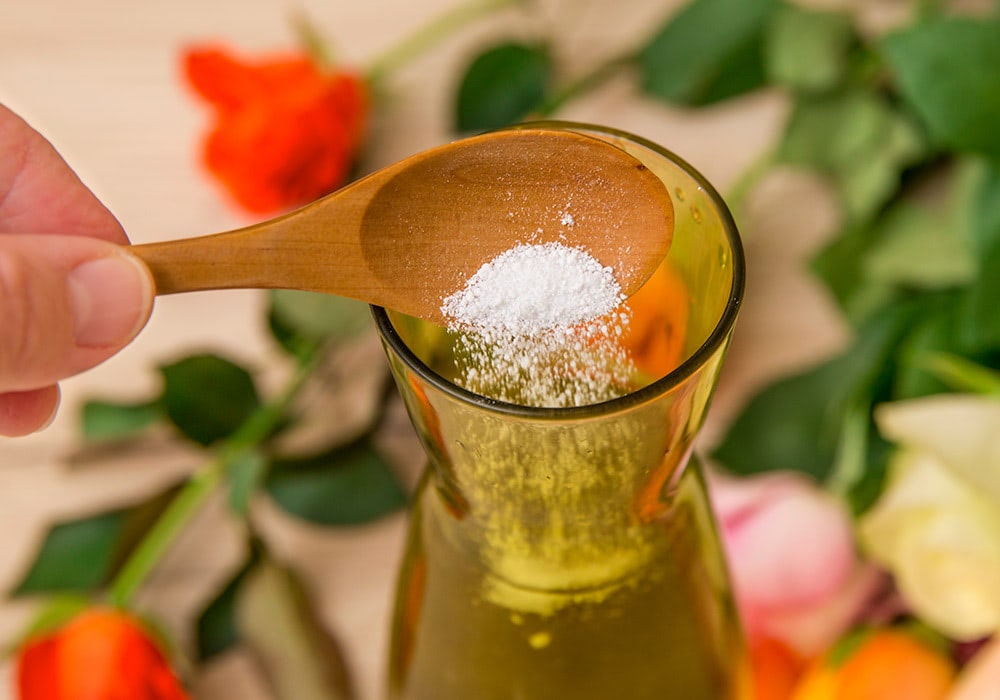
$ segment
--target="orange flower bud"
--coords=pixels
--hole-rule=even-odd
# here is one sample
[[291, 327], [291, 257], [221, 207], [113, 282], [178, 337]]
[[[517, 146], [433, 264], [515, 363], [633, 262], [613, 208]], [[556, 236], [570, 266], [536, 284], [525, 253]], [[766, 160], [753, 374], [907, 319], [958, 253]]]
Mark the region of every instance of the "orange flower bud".
[[16, 674], [20, 700], [190, 700], [161, 651], [138, 621], [122, 612], [104, 609], [93, 609], [79, 615], [60, 628], [31, 638], [23, 645], [18, 654]]
[[241, 206], [254, 213], [271, 213], [304, 204], [338, 188], [347, 180], [362, 143], [367, 117], [367, 88], [358, 76], [345, 72], [326, 72], [304, 54], [271, 57], [254, 62], [242, 61], [220, 47], [200, 47], [188, 51], [183, 58], [186, 79], [195, 92], [214, 108], [216, 120], [206, 139], [203, 152], [205, 166], [222, 183]]
[[812, 664], [796, 688], [791, 700], [941, 700], [946, 697], [955, 679], [956, 670], [952, 660], [943, 653], [902, 630], [882, 629], [863, 634], [860, 640], [848, 640]]

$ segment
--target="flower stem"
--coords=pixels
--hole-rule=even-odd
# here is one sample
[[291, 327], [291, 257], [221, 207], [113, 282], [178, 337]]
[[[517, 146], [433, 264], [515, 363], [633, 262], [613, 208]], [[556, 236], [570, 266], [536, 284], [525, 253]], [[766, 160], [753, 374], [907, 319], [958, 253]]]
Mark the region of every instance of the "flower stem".
[[420, 29], [415, 33], [376, 59], [370, 66], [367, 72], [369, 83], [376, 84], [384, 80], [388, 74], [409, 62], [444, 39], [449, 35], [461, 29], [471, 22], [493, 12], [519, 3], [524, 0], [472, 0], [445, 13]]
[[259, 406], [233, 434], [224, 440], [216, 450], [216, 454], [189, 479], [130, 555], [110, 585], [108, 594], [112, 605], [126, 608], [143, 582], [193, 516], [201, 507], [223, 479], [231, 462], [239, 452], [264, 441], [282, 421], [290, 405], [305, 383], [323, 354], [317, 344], [300, 361], [296, 373], [281, 393], [272, 400]]
[[300, 43], [308, 55], [322, 68], [330, 69], [337, 63], [330, 44], [323, 38], [305, 13], [301, 10], [294, 13], [291, 19], [293, 28], [298, 36]]
[[594, 89], [613, 77], [622, 70], [634, 64], [636, 57], [634, 51], [626, 54], [613, 58], [601, 64], [594, 69], [555, 93], [536, 110], [535, 114], [541, 117], [549, 117], [566, 103]]
[[113, 606], [126, 607], [145, 578], [191, 517], [200, 507], [214, 490], [221, 478], [224, 462], [220, 459], [213, 459], [190, 478], [133, 552], [111, 584], [109, 591], [109, 597]]
[[771, 169], [775, 162], [775, 154], [769, 151], [765, 153], [749, 166], [732, 186], [728, 194], [724, 198], [737, 223], [741, 223], [744, 215], [744, 206], [749, 195]]

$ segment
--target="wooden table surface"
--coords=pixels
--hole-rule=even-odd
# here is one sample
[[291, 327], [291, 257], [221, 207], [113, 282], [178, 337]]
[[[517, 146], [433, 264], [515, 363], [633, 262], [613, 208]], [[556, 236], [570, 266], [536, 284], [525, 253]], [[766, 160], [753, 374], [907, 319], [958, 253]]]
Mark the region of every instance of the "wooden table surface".
[[[50, 2], [8, 2], [0, 14], [0, 99], [46, 135], [122, 222], [134, 243], [227, 230], [250, 222], [221, 199], [216, 187], [197, 166], [197, 147], [207, 116], [179, 81], [178, 55], [189, 43], [218, 38], [252, 52], [287, 48], [296, 42], [288, 18], [293, 7], [303, 7], [345, 62], [362, 66], [457, 0], [308, 1], [178, 0], [145, 4], [118, 0], [54, 0]], [[64, 383], [62, 414], [45, 432], [18, 440], [0, 438], [0, 587], [7, 589], [18, 580], [50, 521], [81, 515], [152, 491], [198, 462], [190, 452], [172, 449], [109, 455], [100, 467], [68, 469], [65, 457], [77, 447], [75, 408], [83, 397], [142, 398], [155, 388], [155, 366], [198, 349], [227, 353], [265, 371], [279, 360], [261, 325], [262, 293], [238, 291], [159, 298], [150, 325], [128, 349], [103, 365]], [[813, 182], [796, 178], [775, 178], [753, 199], [742, 222], [751, 266], [748, 300], [707, 433], [708, 438], [751, 388], [786, 367], [811, 360], [843, 340], [843, 331], [826, 298], [801, 271], [801, 261], [832, 226], [832, 208]], [[673, 0], [549, 0], [541, 3], [545, 17], [529, 21], [513, 10], [479, 23], [394, 74], [390, 99], [379, 105], [364, 166], [372, 169], [448, 139], [449, 111], [460, 65], [488, 38], [552, 27], [562, 59], [576, 71], [642, 37], [677, 3]], [[257, 516], [267, 521], [283, 556], [306, 575], [327, 623], [342, 642], [364, 698], [378, 698], [387, 636], [388, 607], [404, 524], [402, 514], [361, 528], [332, 531], [296, 523], [260, 503]], [[699, 168], [724, 192], [764, 149], [780, 125], [785, 106], [777, 94], [756, 95], [719, 108], [695, 112], [675, 109], [638, 97], [633, 82], [626, 76], [564, 110], [559, 117], [616, 126], [664, 144]], [[185, 624], [235, 562], [238, 539], [220, 506], [201, 516], [147, 586], [141, 600], [184, 639]], [[245, 660], [234, 654], [196, 680], [199, 698], [267, 698]], [[9, 639], [31, 615], [31, 603], [0, 600], [0, 644]], [[11, 696], [8, 666], [0, 669], [0, 698]], [[418, 450], [403, 434], [400, 444], [419, 462]]]

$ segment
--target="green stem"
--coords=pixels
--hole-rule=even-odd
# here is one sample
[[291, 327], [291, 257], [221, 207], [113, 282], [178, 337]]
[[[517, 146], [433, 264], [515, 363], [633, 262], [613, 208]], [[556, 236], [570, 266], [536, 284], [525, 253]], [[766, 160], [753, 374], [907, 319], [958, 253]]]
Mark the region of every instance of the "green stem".
[[219, 483], [225, 463], [220, 459], [213, 459], [190, 478], [133, 552], [111, 584], [109, 594], [112, 604], [121, 607], [127, 606], [143, 581], [191, 517], [201, 506]]
[[458, 31], [474, 20], [506, 7], [518, 4], [524, 0], [472, 0], [453, 9], [434, 20], [375, 60], [368, 69], [367, 76], [370, 83], [376, 84], [384, 80], [387, 75], [437, 44], [449, 35]]
[[258, 444], [270, 436], [283, 419], [291, 403], [298, 394], [323, 354], [317, 345], [300, 361], [297, 371], [280, 395], [258, 407], [239, 428], [217, 448], [216, 455], [191, 477], [133, 551], [109, 586], [109, 597], [113, 605], [126, 608], [146, 578], [193, 516], [221, 482], [228, 469], [231, 460], [239, 451]]
[[535, 114], [541, 117], [547, 117], [552, 115], [566, 103], [598, 87], [624, 69], [633, 65], [636, 59], [635, 53], [630, 53], [611, 59], [601, 64], [591, 71], [558, 91], [535, 110]]
[[330, 45], [320, 34], [304, 12], [300, 10], [293, 13], [291, 20], [293, 28], [299, 38], [299, 42], [309, 56], [321, 67], [329, 69], [336, 65], [336, 60]]
[[833, 467], [826, 481], [827, 489], [844, 499], [848, 498], [850, 491], [861, 480], [865, 468], [869, 439], [869, 428], [871, 408], [866, 402], [850, 406], [845, 414]]
[[729, 194], [724, 198], [738, 225], [744, 215], [743, 209], [747, 198], [763, 177], [771, 168], [774, 164], [775, 158], [773, 152], [767, 152], [760, 157], [746, 169], [730, 189]]

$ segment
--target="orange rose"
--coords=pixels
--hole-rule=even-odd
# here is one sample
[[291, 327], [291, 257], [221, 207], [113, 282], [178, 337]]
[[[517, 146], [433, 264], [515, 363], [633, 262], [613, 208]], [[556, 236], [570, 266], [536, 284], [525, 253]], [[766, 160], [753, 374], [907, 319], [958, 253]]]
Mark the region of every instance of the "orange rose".
[[362, 144], [367, 114], [367, 95], [363, 80], [348, 72], [325, 72], [304, 54], [278, 56], [247, 63], [216, 46], [191, 49], [184, 56], [185, 75], [192, 88], [214, 108], [216, 120], [204, 143], [204, 164], [224, 185], [241, 206], [254, 213], [269, 213], [302, 205], [338, 188], [346, 181]]
[[799, 655], [784, 643], [775, 639], [760, 638], [750, 641], [750, 654], [753, 682], [753, 700], [789, 700], [804, 669], [805, 663]]
[[149, 633], [138, 621], [122, 612], [104, 609], [96, 609], [82, 613], [57, 630], [43, 633], [29, 639], [19, 652], [16, 673], [20, 700], [189, 700], [162, 652]]
[[816, 660], [802, 678], [791, 698], [796, 700], [945, 700], [957, 674], [951, 658], [902, 630], [883, 629], [861, 633], [861, 638], [848, 638], [826, 655]]

